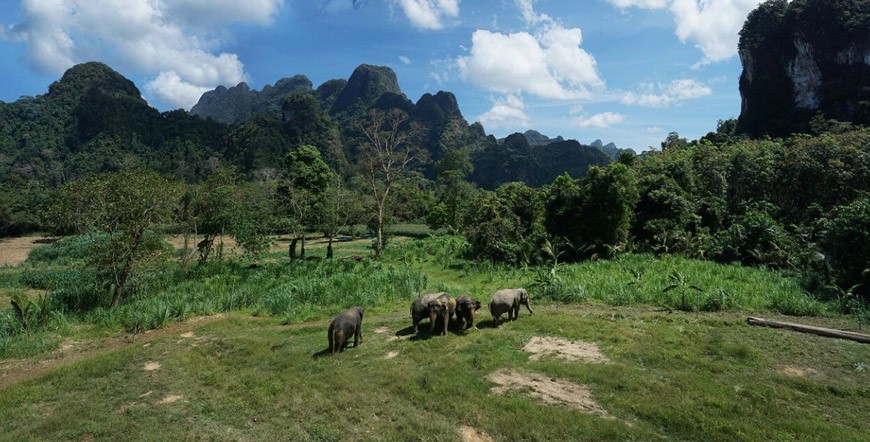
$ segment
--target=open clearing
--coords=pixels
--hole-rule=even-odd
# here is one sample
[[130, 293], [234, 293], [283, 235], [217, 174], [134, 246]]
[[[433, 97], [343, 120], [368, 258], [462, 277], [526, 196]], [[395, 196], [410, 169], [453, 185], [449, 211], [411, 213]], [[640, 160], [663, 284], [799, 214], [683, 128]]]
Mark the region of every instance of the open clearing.
[[666, 314], [645, 309], [556, 306], [537, 306], [536, 313], [495, 330], [485, 318], [474, 333], [451, 332], [447, 337], [407, 336], [410, 321], [399, 305], [395, 313], [365, 317], [363, 344], [332, 357], [326, 350], [326, 320], [280, 326], [275, 320], [238, 313], [195, 318], [141, 335], [70, 341], [53, 353], [22, 359], [0, 361], [0, 409], [6, 417], [0, 431], [7, 439], [114, 440], [146, 439], [289, 440], [403, 440], [421, 438], [439, 441], [670, 439], [780, 440], [801, 438], [810, 432], [824, 431], [832, 440], [860, 440], [869, 430], [865, 412], [870, 403], [870, 374], [853, 368], [870, 360], [870, 345], [745, 325], [742, 315]]
[[5, 266], [18, 266], [26, 260], [31, 249], [37, 246], [49, 243], [54, 240], [52, 238], [40, 236], [31, 236], [27, 237], [9, 238], [0, 239], [0, 267]]

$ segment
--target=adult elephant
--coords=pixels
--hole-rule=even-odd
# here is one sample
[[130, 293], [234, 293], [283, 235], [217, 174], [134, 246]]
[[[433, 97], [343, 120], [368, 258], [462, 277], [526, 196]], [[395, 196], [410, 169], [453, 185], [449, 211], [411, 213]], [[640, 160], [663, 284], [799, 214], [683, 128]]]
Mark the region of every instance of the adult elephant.
[[410, 313], [412, 318], [414, 333], [418, 333], [420, 321], [428, 317], [430, 322], [430, 334], [434, 334], [434, 327], [439, 318], [443, 324], [441, 335], [446, 335], [449, 323], [451, 321], [456, 309], [456, 302], [447, 292], [439, 292], [430, 294], [422, 295], [413, 301], [410, 308]]
[[529, 304], [529, 295], [527, 290], [523, 288], [516, 288], [514, 289], [504, 289], [496, 291], [493, 295], [490, 301], [489, 306], [490, 313], [492, 314], [495, 326], [499, 327], [499, 318], [504, 313], [508, 313], [508, 320], [517, 320], [520, 305], [524, 305], [528, 310], [530, 314], [533, 314]]

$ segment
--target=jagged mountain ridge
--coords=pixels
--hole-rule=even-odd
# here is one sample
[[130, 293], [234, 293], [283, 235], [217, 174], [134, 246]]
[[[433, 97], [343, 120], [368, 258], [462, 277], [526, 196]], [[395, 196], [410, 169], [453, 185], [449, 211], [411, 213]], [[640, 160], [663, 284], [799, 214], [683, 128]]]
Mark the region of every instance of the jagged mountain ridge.
[[[301, 143], [315, 144], [337, 169], [344, 169], [353, 159], [353, 144], [360, 142], [348, 124], [372, 109], [405, 109], [411, 121], [422, 126], [421, 144], [434, 160], [421, 170], [428, 178], [435, 178], [435, 163], [447, 149], [466, 149], [478, 170], [472, 178], [487, 189], [518, 179], [534, 185], [544, 185], [566, 170], [579, 179], [590, 164], [606, 164], [606, 159], [587, 155], [586, 147], [574, 142], [559, 142], [535, 147], [534, 152], [523, 146], [522, 173], [501, 166], [511, 162], [499, 157], [498, 141], [478, 123], [467, 124], [454, 95], [445, 91], [423, 95], [414, 103], [401, 92], [391, 68], [361, 65], [348, 80], [329, 80], [314, 89], [307, 77], [299, 76], [281, 80], [261, 91], [252, 91], [244, 84], [205, 93], [197, 110], [201, 115], [210, 105], [233, 109], [226, 114], [243, 121], [231, 125], [180, 110], [161, 113], [147, 104], [135, 84], [102, 63], [93, 62], [76, 65], [50, 86], [47, 94], [0, 104], [0, 171], [0, 183], [35, 182], [53, 186], [89, 173], [115, 171], [140, 166], [196, 183], [222, 165], [235, 165], [246, 177], [274, 176], [288, 150]], [[284, 120], [286, 96], [310, 97], [309, 107], [299, 109], [302, 119]], [[308, 120], [308, 126], [288, 127]]]

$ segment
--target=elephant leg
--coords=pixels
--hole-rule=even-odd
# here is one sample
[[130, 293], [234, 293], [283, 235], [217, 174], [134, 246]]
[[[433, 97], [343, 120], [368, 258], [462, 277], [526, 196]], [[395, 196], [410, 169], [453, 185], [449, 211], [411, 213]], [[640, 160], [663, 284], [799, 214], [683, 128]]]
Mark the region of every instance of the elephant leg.
[[355, 333], [354, 336], [354, 348], [358, 347], [361, 342], [362, 342], [361, 332], [362, 331], [358, 329]]
[[449, 314], [445, 314], [444, 316], [443, 325], [443, 329], [441, 335], [446, 337], [448, 328], [449, 322]]

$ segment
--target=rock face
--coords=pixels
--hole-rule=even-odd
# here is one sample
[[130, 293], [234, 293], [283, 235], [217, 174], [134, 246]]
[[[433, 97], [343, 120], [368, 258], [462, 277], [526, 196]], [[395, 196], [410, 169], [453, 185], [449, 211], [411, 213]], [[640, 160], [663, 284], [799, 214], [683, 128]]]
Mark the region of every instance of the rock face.
[[363, 64], [356, 68], [344, 86], [336, 96], [329, 113], [340, 122], [351, 119], [364, 113], [375, 105], [384, 94], [389, 93], [404, 97], [398, 83], [396, 74], [390, 67]]
[[741, 113], [738, 123], [738, 132], [756, 136], [784, 136], [797, 132], [808, 132], [810, 120], [820, 114], [823, 118], [840, 120], [862, 125], [870, 124], [870, 2], [850, 0], [771, 0], [762, 4], [750, 14], [740, 34], [739, 53], [744, 68], [740, 79]]
[[229, 88], [220, 85], [214, 90], [204, 93], [197, 104], [191, 109], [190, 113], [205, 118], [210, 118], [216, 121], [227, 124], [237, 124], [248, 120], [259, 114], [265, 113], [280, 117], [283, 103], [287, 96], [294, 92], [312, 92], [312, 83], [305, 75], [297, 75], [291, 78], [284, 78], [277, 81], [274, 86], [266, 85], [262, 91], [251, 90], [245, 82]]

